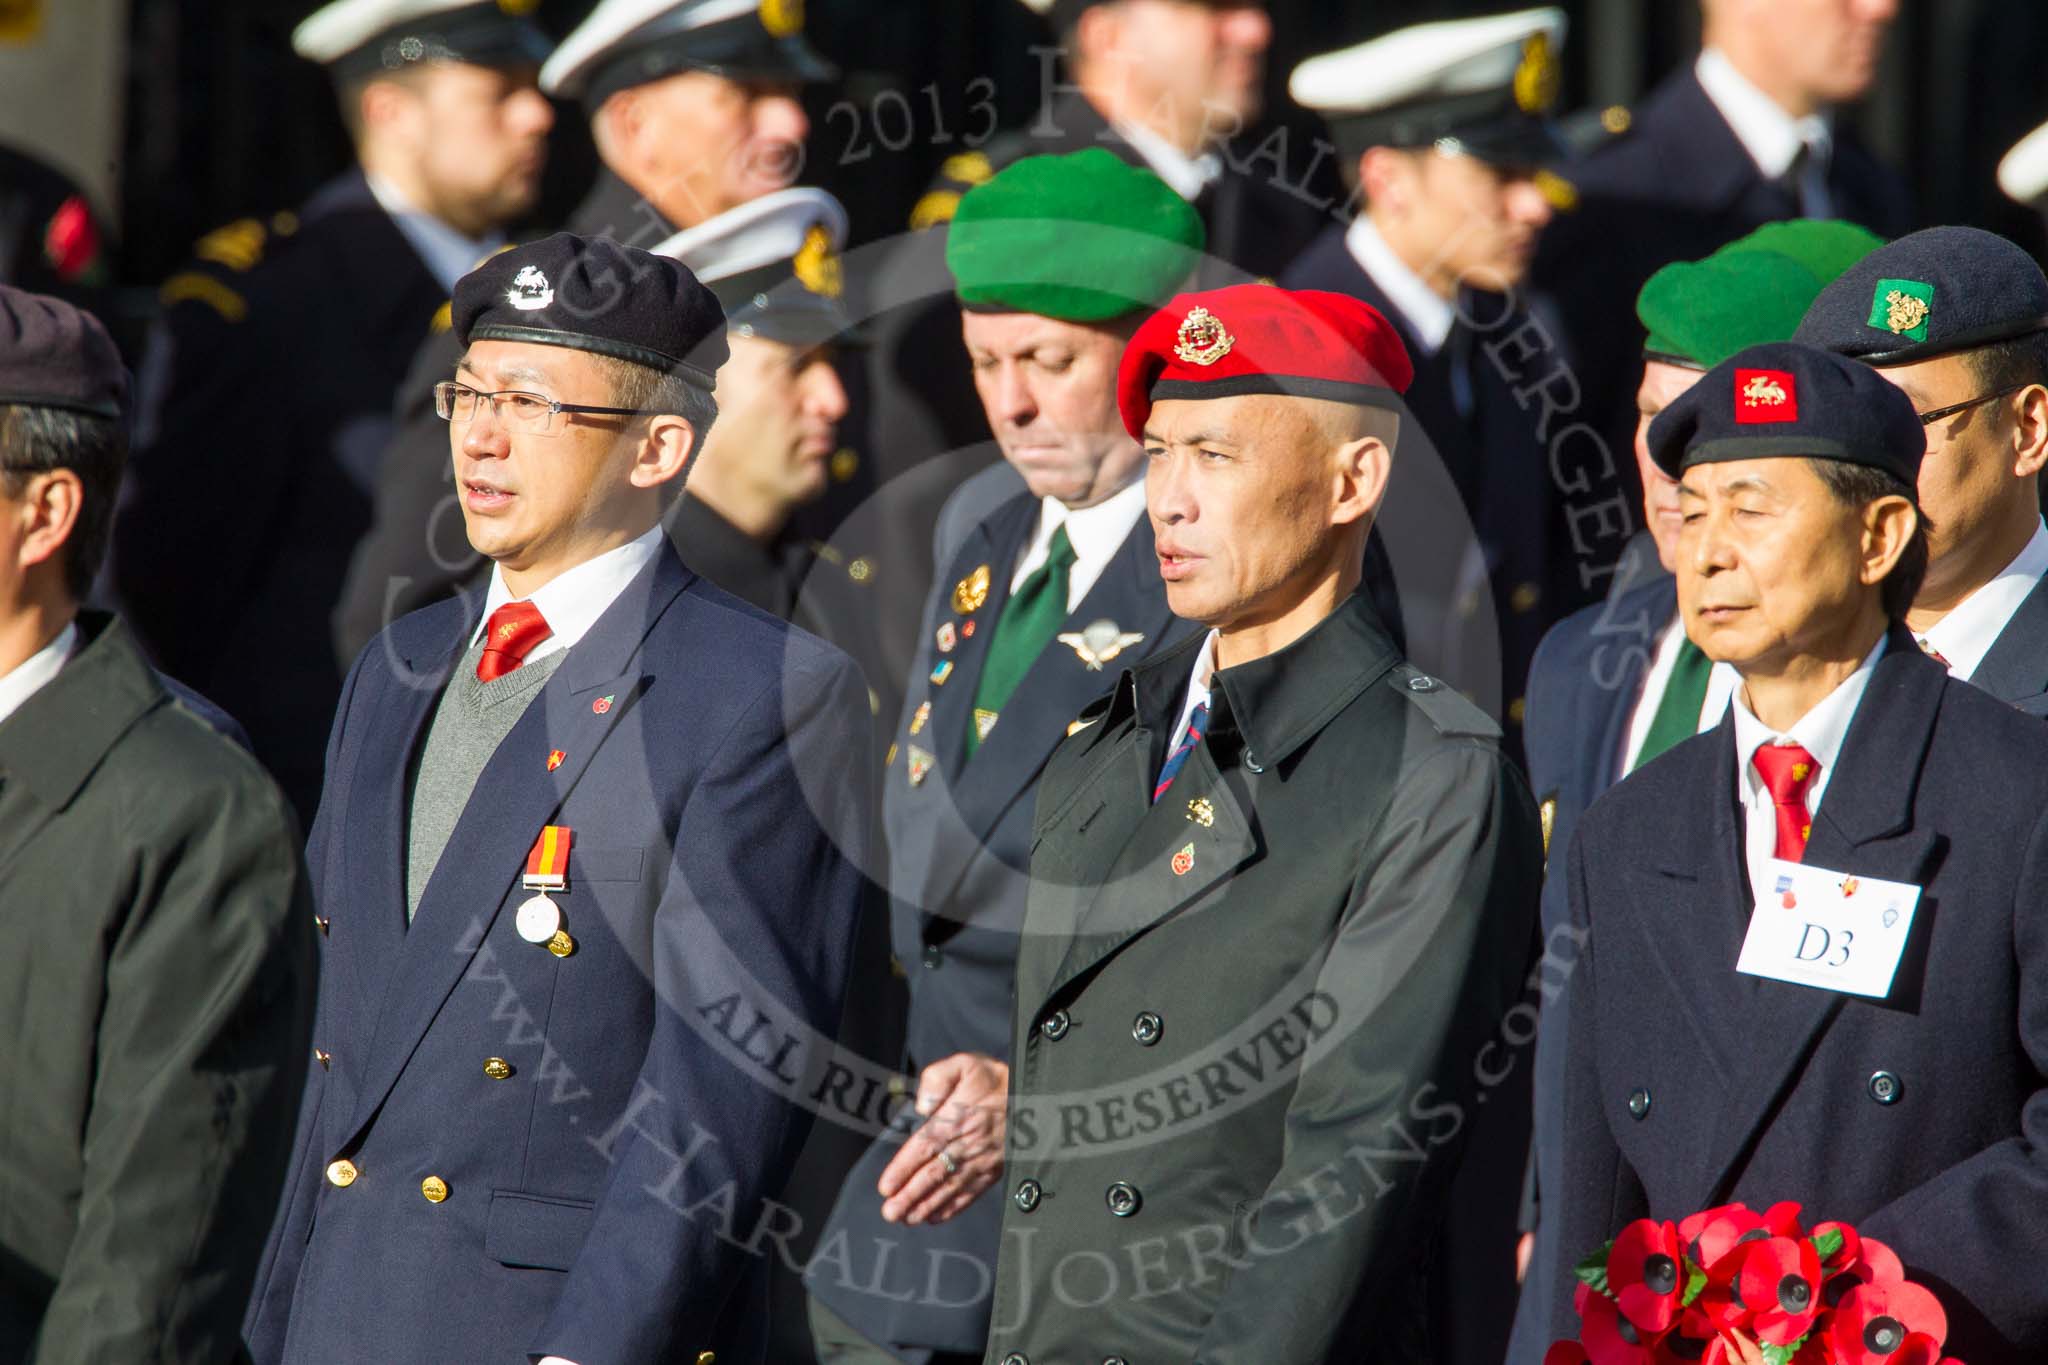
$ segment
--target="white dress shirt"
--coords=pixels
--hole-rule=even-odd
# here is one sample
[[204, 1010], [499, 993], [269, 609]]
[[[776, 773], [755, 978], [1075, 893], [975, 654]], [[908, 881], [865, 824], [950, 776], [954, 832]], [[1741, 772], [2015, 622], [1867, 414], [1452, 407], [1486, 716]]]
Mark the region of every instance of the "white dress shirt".
[[1142, 478], [1100, 503], [1084, 509], [1071, 509], [1053, 497], [1042, 498], [1037, 528], [1012, 575], [1010, 591], [1014, 594], [1031, 574], [1047, 561], [1054, 532], [1064, 524], [1075, 559], [1069, 570], [1067, 611], [1072, 612], [1085, 598], [1123, 544], [1146, 508], [1144, 483]]
[[1456, 317], [1454, 305], [1435, 291], [1397, 255], [1366, 214], [1359, 214], [1346, 233], [1345, 244], [1355, 260], [1403, 316], [1423, 349], [1431, 356], [1441, 349], [1448, 338]]
[[[1616, 780], [1634, 770], [1672, 675], [1684, 635], [1680, 619], [1675, 615], [1661, 633], [1628, 726]], [[1693, 733], [1703, 733], [1719, 725], [1740, 677], [1729, 664], [1713, 664], [1709, 674], [1707, 688]]]
[[1214, 151], [1205, 151], [1192, 157], [1141, 124], [1112, 124], [1113, 131], [1138, 153], [1158, 176], [1183, 199], [1192, 202], [1212, 183], [1221, 176], [1224, 168], [1220, 156]]
[[1855, 672], [1783, 733], [1776, 732], [1754, 716], [1739, 687], [1732, 698], [1739, 793], [1745, 816], [1745, 863], [1751, 888], [1769, 887], [1768, 864], [1775, 855], [1777, 836], [1775, 803], [1751, 759], [1764, 744], [1799, 744], [1815, 759], [1816, 771], [1804, 794], [1808, 816], [1817, 818], [1825, 792], [1840, 757], [1843, 740], [1887, 642], [1881, 637]]
[[1194, 662], [1186, 697], [1166, 752], [1170, 755], [1179, 745], [1186, 734], [1195, 709], [1211, 702], [1215, 652], [1219, 632], [1213, 628], [1206, 636]]
[[1701, 53], [1695, 65], [1696, 78], [1764, 176], [1775, 180], [1786, 174], [1803, 148], [1809, 152], [1809, 162], [1801, 181], [1801, 212], [1809, 217], [1832, 216], [1826, 182], [1832, 151], [1832, 117], [1820, 113], [1796, 118], [1740, 72], [1720, 49], [1708, 48]]
[[1997, 577], [1974, 591], [1925, 633], [1915, 635], [1922, 647], [1940, 655], [1946, 662], [1952, 677], [1968, 682], [2016, 612], [2048, 572], [2048, 524], [2037, 524], [2035, 532], [2021, 552]]
[[79, 638], [78, 625], [73, 621], [65, 626], [53, 640], [0, 678], [0, 723], [10, 717], [33, 695], [57, 676], [76, 648]]
[[392, 181], [374, 174], [365, 175], [372, 194], [433, 275], [449, 291], [484, 258], [505, 243], [501, 233], [481, 238], [470, 238], [429, 213], [417, 208]]
[[[552, 634], [531, 649], [521, 662], [530, 662], [577, 644], [631, 582], [658, 555], [664, 533], [659, 525], [641, 536], [561, 573], [526, 598], [538, 607]], [[491, 613], [516, 599], [504, 581], [502, 569], [494, 565], [483, 614], [471, 639], [472, 648], [480, 638]]]

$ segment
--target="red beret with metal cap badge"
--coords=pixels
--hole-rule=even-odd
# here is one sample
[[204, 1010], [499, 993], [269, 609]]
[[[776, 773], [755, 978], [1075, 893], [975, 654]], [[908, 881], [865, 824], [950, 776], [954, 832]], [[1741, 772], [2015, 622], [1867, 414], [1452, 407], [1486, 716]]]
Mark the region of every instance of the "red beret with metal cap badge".
[[1413, 377], [1413, 364], [1397, 331], [1376, 308], [1346, 295], [1319, 291], [1290, 291], [1267, 285], [1248, 284], [1178, 296], [1140, 326], [1122, 356], [1118, 380], [1119, 410], [1128, 433], [1140, 440], [1153, 403], [1160, 400], [1225, 398], [1249, 394], [1275, 394], [1395, 408]]

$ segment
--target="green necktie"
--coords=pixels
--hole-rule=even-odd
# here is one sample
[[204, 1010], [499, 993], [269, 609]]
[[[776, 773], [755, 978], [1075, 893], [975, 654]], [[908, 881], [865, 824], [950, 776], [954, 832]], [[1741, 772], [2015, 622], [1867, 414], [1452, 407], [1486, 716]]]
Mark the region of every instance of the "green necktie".
[[966, 736], [966, 754], [971, 758], [1005, 704], [1044, 648], [1051, 642], [1068, 613], [1069, 571], [1076, 557], [1063, 524], [1054, 531], [1045, 563], [1031, 573], [1006, 602], [990, 644], [974, 697], [974, 711]]
[[1639, 768], [1675, 745], [1696, 734], [1713, 664], [1689, 638], [1682, 638], [1673, 668], [1634, 767]]

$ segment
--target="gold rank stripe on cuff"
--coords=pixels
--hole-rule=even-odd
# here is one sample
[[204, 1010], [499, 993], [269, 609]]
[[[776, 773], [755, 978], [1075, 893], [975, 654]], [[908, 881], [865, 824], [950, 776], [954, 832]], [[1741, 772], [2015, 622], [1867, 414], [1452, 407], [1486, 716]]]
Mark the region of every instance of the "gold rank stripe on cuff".
[[525, 888], [532, 891], [561, 890], [566, 887], [566, 869], [574, 832], [569, 827], [549, 825], [543, 828], [530, 851], [522, 883]]

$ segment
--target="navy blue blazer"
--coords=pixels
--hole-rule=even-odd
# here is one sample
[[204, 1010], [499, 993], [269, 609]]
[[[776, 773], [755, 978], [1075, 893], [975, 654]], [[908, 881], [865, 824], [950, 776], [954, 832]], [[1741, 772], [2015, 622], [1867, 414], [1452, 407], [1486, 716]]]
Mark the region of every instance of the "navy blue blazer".
[[[870, 785], [863, 772], [870, 728], [861, 676], [844, 655], [709, 585], [665, 547], [562, 662], [489, 761], [407, 928], [404, 876], [410, 768], [451, 666], [463, 656], [480, 603], [457, 597], [403, 618], [378, 637], [353, 667], [329, 748], [325, 792], [307, 855], [327, 937], [315, 1043], [325, 1054], [305, 1094], [292, 1172], [245, 1326], [255, 1362], [516, 1360], [555, 1353], [584, 1365], [763, 1360], [768, 1261], [744, 1246], [783, 1184], [808, 1125], [806, 1069], [822, 1066], [840, 1011], [857, 912]], [[575, 951], [560, 958], [514, 930], [528, 849], [550, 822], [575, 833], [561, 906]], [[356, 1174], [345, 1186], [329, 1174], [344, 1159]]]
[[[1628, 724], [1662, 633], [1677, 614], [1676, 581], [1657, 561], [1654, 545], [1645, 533], [1629, 544], [1608, 599], [1572, 614], [1545, 634], [1531, 667], [1526, 732], [1527, 773], [1544, 817], [1548, 850], [1563, 855], [1579, 820], [1596, 798], [1623, 775], [1619, 770]], [[1567, 921], [1561, 855], [1549, 859], [1542, 910], [1542, 927], [1546, 939]]]
[[[2048, 1253], [2048, 1222], [2026, 1212], [2048, 1207], [2048, 778], [2048, 729], [1942, 670], [1896, 628], [1852, 721], [1804, 856], [1807, 864], [1923, 886], [1912, 937], [1887, 1000], [1868, 1000], [1736, 973], [1752, 900], [1743, 859], [1732, 719], [1654, 760], [1604, 795], [1585, 816], [1568, 856], [1571, 921], [1586, 939], [1571, 985], [1562, 1183], [1545, 1198], [1566, 1255], [1576, 1260], [1641, 1215], [1673, 1218], [1723, 1202], [1800, 1201], [1810, 1217], [1846, 1220], [1887, 1243], [1949, 1309], [1951, 1353], [1980, 1365], [2048, 1358], [2048, 1288], [2024, 1270]], [[1574, 1330], [1569, 1269], [1558, 1274], [1550, 1311], [1557, 1336]]]
[[[1100, 620], [1138, 637], [1092, 667], [1073, 645], [1055, 640], [1040, 653], [971, 759], [965, 749], [974, 696], [1016, 564], [1030, 542], [1040, 506], [1007, 464], [970, 478], [942, 511], [933, 549], [939, 572], [924, 613], [922, 641], [883, 780], [893, 952], [910, 985], [904, 1066], [911, 1073], [958, 1051], [1009, 1058], [1015, 968], [1027, 894], [1032, 820], [1040, 774], [1082, 710], [1113, 687], [1122, 669], [1187, 639], [1195, 627], [1170, 615], [1149, 522], [1142, 516], [1060, 631], [1071, 635]], [[915, 1112], [906, 1107], [849, 1174], [821, 1245], [843, 1234], [850, 1258], [811, 1272], [810, 1291], [875, 1343], [977, 1354], [986, 1340], [1002, 1209], [1000, 1198], [985, 1196], [945, 1223], [914, 1228], [883, 1223], [875, 1180], [900, 1146]], [[955, 585], [987, 572], [987, 596], [971, 613], [956, 610]], [[913, 778], [912, 746], [933, 756], [930, 769]], [[952, 649], [937, 647], [941, 625], [952, 627]]]
[[2022, 603], [1971, 676], [1971, 684], [2033, 716], [2048, 718], [2048, 578], [2042, 579]]

